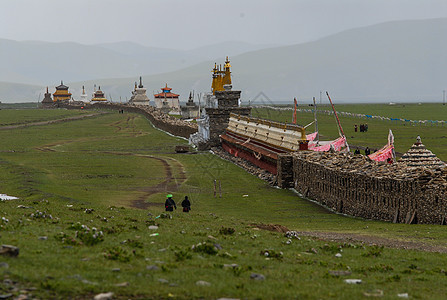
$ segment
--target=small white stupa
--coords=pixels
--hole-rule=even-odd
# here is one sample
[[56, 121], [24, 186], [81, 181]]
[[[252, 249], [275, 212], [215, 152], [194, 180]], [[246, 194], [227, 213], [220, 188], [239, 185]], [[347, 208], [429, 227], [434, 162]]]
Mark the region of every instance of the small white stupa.
[[140, 83], [137, 88], [136, 86], [133, 95], [129, 102], [132, 104], [137, 105], [144, 105], [149, 106], [149, 101], [151, 100], [147, 97], [146, 92], [146, 87], [145, 89], [142, 83], [142, 78], [140, 75]]
[[89, 101], [88, 97], [87, 99], [87, 94], [86, 94], [84, 86], [82, 86], [82, 93], [80, 95], [80, 101], [85, 102], [83, 103], [88, 103]]

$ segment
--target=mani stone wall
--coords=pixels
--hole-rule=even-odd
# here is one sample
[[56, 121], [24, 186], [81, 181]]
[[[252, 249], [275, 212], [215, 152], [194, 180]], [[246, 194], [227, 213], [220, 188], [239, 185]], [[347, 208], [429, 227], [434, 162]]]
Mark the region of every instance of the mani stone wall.
[[[93, 104], [89, 104], [83, 105], [84, 109], [103, 109], [114, 110], [118, 111], [121, 110], [128, 112], [136, 113], [144, 115], [154, 126], [169, 133], [173, 135], [182, 137], [187, 138], [198, 130], [196, 123], [187, 122], [174, 117], [168, 115], [158, 110], [151, 106], [143, 105], [126, 105], [110, 103], [97, 103]], [[81, 107], [71, 105], [66, 108], [79, 108]]]
[[[348, 153], [324, 153], [305, 151], [301, 151], [293, 154], [287, 154], [288, 158], [281, 156], [278, 160], [278, 184], [283, 187], [291, 186], [304, 196], [313, 200], [337, 212], [362, 218], [389, 221], [397, 223], [441, 224], [446, 224], [447, 210], [447, 169], [427, 169], [423, 168], [415, 169], [406, 168], [399, 164], [389, 164], [372, 161], [361, 155], [352, 155]], [[290, 156], [293, 162], [290, 170]], [[290, 182], [291, 173], [294, 181]]]
[[220, 145], [221, 143], [220, 139], [220, 135], [224, 134], [228, 126], [231, 113], [247, 116], [251, 114], [251, 107], [224, 107], [220, 108], [206, 108], [206, 113], [209, 117], [209, 121], [210, 135], [209, 141], [206, 143], [211, 147], [215, 147]]

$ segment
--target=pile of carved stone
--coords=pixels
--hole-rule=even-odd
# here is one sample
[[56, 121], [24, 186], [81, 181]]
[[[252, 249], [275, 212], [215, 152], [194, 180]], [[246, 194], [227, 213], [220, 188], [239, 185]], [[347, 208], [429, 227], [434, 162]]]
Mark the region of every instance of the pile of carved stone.
[[[301, 151], [293, 154], [293, 186], [301, 194], [322, 204], [335, 211], [349, 215], [365, 218], [404, 223], [433, 224], [447, 224], [447, 168], [438, 168], [423, 167], [413, 168], [400, 163], [390, 163], [372, 161], [365, 156], [346, 153], [323, 153], [307, 151]], [[291, 171], [278, 167], [278, 183], [283, 183], [281, 173]]]
[[419, 181], [420, 184], [425, 185], [438, 185], [447, 188], [447, 168], [443, 168], [436, 166], [435, 168], [425, 167], [412, 168], [398, 162], [390, 164], [386, 162], [379, 162], [371, 160], [365, 156], [361, 155], [354, 155], [350, 153], [337, 153], [321, 152], [301, 151], [294, 154], [306, 160], [323, 166], [329, 169], [337, 170], [341, 172], [366, 175], [370, 177], [409, 180], [413, 179]]
[[197, 125], [196, 123], [188, 122], [172, 116], [164, 113], [151, 106], [136, 106], [139, 108], [146, 111], [148, 113], [152, 115], [156, 119], [160, 121], [166, 122], [176, 126], [184, 126], [189, 127], [195, 129], [197, 129]]

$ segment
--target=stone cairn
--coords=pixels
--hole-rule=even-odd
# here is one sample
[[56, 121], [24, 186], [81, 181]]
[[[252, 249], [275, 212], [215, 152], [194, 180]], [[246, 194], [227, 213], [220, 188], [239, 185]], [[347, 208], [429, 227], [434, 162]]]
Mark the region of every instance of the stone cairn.
[[442, 168], [447, 165], [442, 161], [434, 154], [423, 145], [419, 136], [418, 136], [416, 142], [412, 146], [402, 157], [399, 161], [399, 163], [408, 167], [412, 168], [425, 167], [433, 169], [434, 168]]

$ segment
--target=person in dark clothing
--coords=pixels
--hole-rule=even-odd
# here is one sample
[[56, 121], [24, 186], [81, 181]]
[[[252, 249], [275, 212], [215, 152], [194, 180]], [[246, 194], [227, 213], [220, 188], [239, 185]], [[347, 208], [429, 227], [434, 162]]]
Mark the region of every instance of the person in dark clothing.
[[183, 212], [189, 212], [191, 208], [191, 204], [188, 198], [188, 196], [185, 196], [185, 199], [183, 200], [181, 204], [183, 208]]
[[168, 194], [167, 197], [166, 201], [165, 202], [165, 207], [166, 211], [173, 211], [173, 207], [174, 208], [176, 209], [176, 205], [173, 199], [172, 198], [172, 194]]
[[360, 154], [360, 150], [358, 148], [354, 151], [354, 155], [359, 155]]
[[358, 132], [358, 127], [356, 123], [354, 126], [355, 133], [356, 132]]
[[370, 151], [369, 147], [366, 147], [365, 151], [365, 155], [368, 156], [370, 155]]

